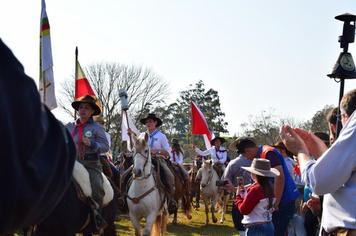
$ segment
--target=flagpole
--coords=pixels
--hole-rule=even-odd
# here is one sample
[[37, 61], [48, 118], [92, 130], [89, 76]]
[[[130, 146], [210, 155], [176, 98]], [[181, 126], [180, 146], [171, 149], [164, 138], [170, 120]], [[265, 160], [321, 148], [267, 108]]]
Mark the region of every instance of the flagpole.
[[[76, 45], [75, 56], [75, 84], [76, 82], [77, 77], [78, 73], [77, 68], [78, 52], [78, 48]], [[77, 115], [75, 108], [74, 110], [74, 117], [75, 121], [77, 119], [76, 117], [76, 113]], [[75, 100], [75, 97], [74, 98]]]
[[192, 98], [191, 100], [191, 125], [192, 139], [193, 159], [193, 165], [192, 169], [193, 167], [192, 176], [194, 180], [195, 178], [195, 174], [194, 170], [195, 166], [195, 155], [194, 151], [195, 151], [193, 147], [194, 143], [193, 125], [193, 121], [192, 106]]

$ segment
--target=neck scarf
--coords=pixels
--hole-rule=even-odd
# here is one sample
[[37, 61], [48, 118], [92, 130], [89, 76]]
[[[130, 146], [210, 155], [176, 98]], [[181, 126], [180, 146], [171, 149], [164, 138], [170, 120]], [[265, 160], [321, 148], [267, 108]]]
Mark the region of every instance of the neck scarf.
[[173, 162], [176, 162], [175, 155], [175, 151], [174, 150], [170, 151], [173, 153]]
[[215, 148], [216, 153], [216, 157], [217, 157], [219, 161], [220, 159], [218, 155], [218, 152], [225, 152], [228, 150], [220, 150], [220, 146], [219, 149]]
[[151, 134], [149, 134], [150, 140], [150, 148], [153, 148], [154, 140], [154, 136], [159, 132], [157, 129]]
[[72, 138], [75, 134], [75, 132], [77, 128], [79, 128], [78, 141], [78, 150], [81, 150], [81, 142], [83, 135], [83, 127], [86, 125], [87, 121], [83, 123], [80, 123], [80, 120], [79, 120], [77, 125], [76, 125], [74, 130], [71, 135], [72, 135]]

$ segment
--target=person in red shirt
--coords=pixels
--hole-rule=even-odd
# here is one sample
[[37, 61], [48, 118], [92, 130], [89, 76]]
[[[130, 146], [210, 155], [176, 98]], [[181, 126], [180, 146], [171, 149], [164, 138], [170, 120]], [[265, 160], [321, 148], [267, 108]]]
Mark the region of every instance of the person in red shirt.
[[251, 187], [246, 190], [243, 185], [236, 187], [232, 185], [230, 180], [228, 180], [228, 184], [225, 186], [228, 190], [233, 191], [237, 189], [236, 194], [235, 205], [244, 216], [242, 222], [246, 228], [245, 234], [248, 236], [250, 235], [257, 236], [261, 235], [265, 236], [274, 235], [274, 227], [272, 221], [272, 213], [274, 210], [273, 206], [275, 202], [274, 192], [272, 184], [268, 179], [272, 177], [276, 177], [280, 174], [278, 170], [270, 167], [270, 161], [267, 159], [259, 159], [255, 158], [252, 163], [251, 167], [241, 167], [251, 173], [251, 177], [255, 183]]

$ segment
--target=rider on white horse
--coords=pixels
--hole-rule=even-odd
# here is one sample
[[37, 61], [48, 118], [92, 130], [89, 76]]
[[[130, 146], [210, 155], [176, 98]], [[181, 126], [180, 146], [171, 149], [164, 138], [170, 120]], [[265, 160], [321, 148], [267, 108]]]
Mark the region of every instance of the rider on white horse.
[[[149, 114], [144, 118], [139, 121], [146, 126], [150, 139], [149, 143], [150, 147], [151, 154], [153, 157], [160, 158], [170, 156], [170, 149], [167, 137], [164, 134], [157, 130], [157, 126], [158, 127], [162, 125], [162, 120], [154, 114]], [[160, 164], [164, 170], [166, 178], [166, 181], [161, 182], [164, 184], [167, 184], [166, 188], [171, 191], [167, 193], [169, 200], [169, 204], [168, 208], [169, 212], [174, 212], [178, 207], [177, 202], [173, 199], [175, 187], [174, 189], [175, 183], [174, 176], [168, 167], [165, 161], [160, 161]], [[140, 134], [139, 138], [144, 138], [145, 132]], [[128, 129], [128, 133], [131, 137], [132, 132], [131, 129]], [[126, 170], [124, 174], [125, 176]]]
[[[200, 155], [202, 156], [211, 155], [211, 158], [214, 164], [215, 169], [220, 178], [225, 170], [225, 163], [227, 159], [227, 150], [223, 147], [220, 146], [225, 142], [225, 139], [217, 136], [213, 139], [210, 142], [212, 146], [211, 148], [205, 151], [202, 151], [198, 148], [193, 145], [193, 149]], [[219, 167], [220, 168], [215, 168], [217, 167]]]

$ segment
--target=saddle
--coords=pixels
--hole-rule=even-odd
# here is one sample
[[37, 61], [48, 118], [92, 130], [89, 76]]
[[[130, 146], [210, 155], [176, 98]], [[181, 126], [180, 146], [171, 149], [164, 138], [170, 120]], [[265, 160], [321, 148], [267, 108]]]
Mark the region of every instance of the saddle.
[[183, 185], [185, 181], [184, 182], [183, 174], [181, 168], [180, 168], [177, 166], [172, 164], [172, 163], [168, 158], [164, 160], [166, 161], [168, 167], [171, 171], [175, 177], [177, 177], [182, 183]]
[[222, 168], [218, 165], [217, 166], [214, 162], [213, 167], [214, 169], [217, 173], [219, 177], [220, 180], [223, 174]]
[[[83, 165], [76, 161], [75, 162], [73, 173], [72, 181], [77, 193], [78, 199], [85, 203], [91, 210], [94, 219], [97, 217], [102, 218], [102, 216], [98, 212], [99, 206], [96, 202], [92, 197], [92, 189], [90, 183], [89, 174]], [[109, 204], [113, 198], [114, 192], [106, 176], [102, 174], [103, 176], [103, 186], [105, 194], [103, 200], [103, 207]], [[83, 230], [90, 222], [90, 216], [89, 214], [86, 221], [82, 227], [79, 231]], [[95, 224], [96, 224], [96, 220], [94, 220]]]

